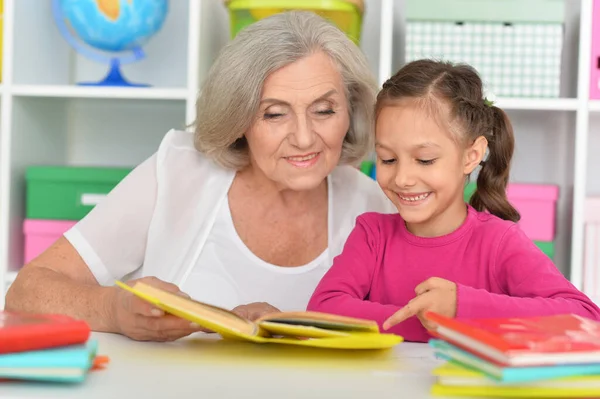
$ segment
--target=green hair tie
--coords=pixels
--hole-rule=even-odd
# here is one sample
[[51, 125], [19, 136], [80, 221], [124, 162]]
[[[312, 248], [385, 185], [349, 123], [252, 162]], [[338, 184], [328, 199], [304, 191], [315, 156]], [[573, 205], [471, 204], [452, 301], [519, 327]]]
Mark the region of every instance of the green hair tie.
[[488, 100], [487, 97], [484, 97], [483, 101], [484, 101], [485, 106], [490, 107], [494, 106], [494, 101]]

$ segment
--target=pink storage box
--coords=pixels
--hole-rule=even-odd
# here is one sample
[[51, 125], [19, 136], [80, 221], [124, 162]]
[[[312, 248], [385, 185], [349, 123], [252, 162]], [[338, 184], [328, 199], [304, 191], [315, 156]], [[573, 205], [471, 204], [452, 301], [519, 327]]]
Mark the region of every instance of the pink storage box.
[[600, 197], [591, 197], [586, 199], [585, 206], [584, 224], [585, 228], [584, 235], [584, 253], [583, 292], [592, 297], [600, 298]]
[[592, 39], [591, 37], [592, 44], [591, 48], [590, 83], [590, 99], [600, 99], [600, 0], [593, 0], [592, 23]]
[[77, 221], [63, 220], [44, 220], [28, 219], [24, 221], [23, 230], [25, 238], [24, 249], [24, 264], [28, 263], [47, 249], [65, 232], [77, 223]]
[[554, 240], [555, 234], [556, 206], [556, 202], [558, 198], [558, 187], [553, 185], [521, 184], [512, 183], [507, 186], [507, 196], [510, 202], [519, 212], [521, 216], [519, 225], [526, 235], [533, 240], [549, 242]]

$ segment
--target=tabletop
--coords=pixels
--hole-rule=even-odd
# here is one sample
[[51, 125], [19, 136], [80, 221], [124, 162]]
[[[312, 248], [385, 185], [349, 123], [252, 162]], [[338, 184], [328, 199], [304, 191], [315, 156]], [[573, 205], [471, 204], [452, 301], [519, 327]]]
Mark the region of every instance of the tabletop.
[[106, 369], [91, 372], [83, 383], [75, 385], [65, 385], [4, 382], [0, 384], [0, 398], [5, 399], [42, 398], [134, 398], [138, 399], [175, 397], [180, 398], [340, 398], [346, 399], [375, 397], [379, 399], [390, 398], [430, 398], [429, 390], [434, 381], [431, 370], [442, 362], [434, 357], [429, 345], [404, 342], [389, 350], [379, 351], [347, 351], [327, 350], [271, 344], [258, 344], [221, 340], [216, 334], [197, 334], [171, 343], [137, 342], [116, 334], [93, 333], [92, 337], [99, 341], [99, 353], [111, 359]]

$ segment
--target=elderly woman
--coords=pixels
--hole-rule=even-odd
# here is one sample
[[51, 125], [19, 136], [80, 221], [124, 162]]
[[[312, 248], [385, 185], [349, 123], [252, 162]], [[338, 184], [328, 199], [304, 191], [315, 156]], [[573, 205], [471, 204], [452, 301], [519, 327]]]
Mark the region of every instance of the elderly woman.
[[15, 311], [64, 313], [87, 321], [94, 330], [120, 333], [138, 340], [173, 340], [197, 331], [199, 327], [162, 312], [114, 286], [114, 280], [141, 281], [234, 311], [252, 319], [269, 312], [304, 309], [316, 285], [342, 249], [358, 215], [367, 211], [394, 212], [393, 207], [373, 181], [353, 167], [371, 148], [374, 98], [374, 83], [363, 54], [340, 30], [316, 15], [308, 12], [291, 12], [273, 16], [249, 26], [225, 47], [211, 69], [198, 101], [196, 132], [168, 131], [156, 153], [137, 167], [95, 208], [43, 254], [23, 268], [6, 296], [6, 308]]

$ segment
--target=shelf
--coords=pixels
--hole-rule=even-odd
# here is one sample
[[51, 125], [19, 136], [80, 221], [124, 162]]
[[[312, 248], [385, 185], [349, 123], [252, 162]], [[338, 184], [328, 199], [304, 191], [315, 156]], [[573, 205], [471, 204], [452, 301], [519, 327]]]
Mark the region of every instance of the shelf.
[[17, 271], [8, 270], [6, 273], [5, 279], [5, 283], [7, 287], [15, 280], [18, 273]]
[[574, 98], [501, 98], [496, 100], [496, 105], [502, 109], [511, 110], [544, 110], [573, 111], [578, 108], [578, 100]]
[[187, 89], [169, 88], [159, 88], [151, 87], [147, 88], [129, 87], [96, 87], [69, 85], [16, 85], [11, 88], [11, 93], [16, 96], [33, 97], [83, 98], [123, 99], [148, 99], [171, 100], [187, 100], [189, 93]]
[[589, 103], [589, 111], [592, 112], [599, 112], [600, 110], [600, 100], [590, 100]]

